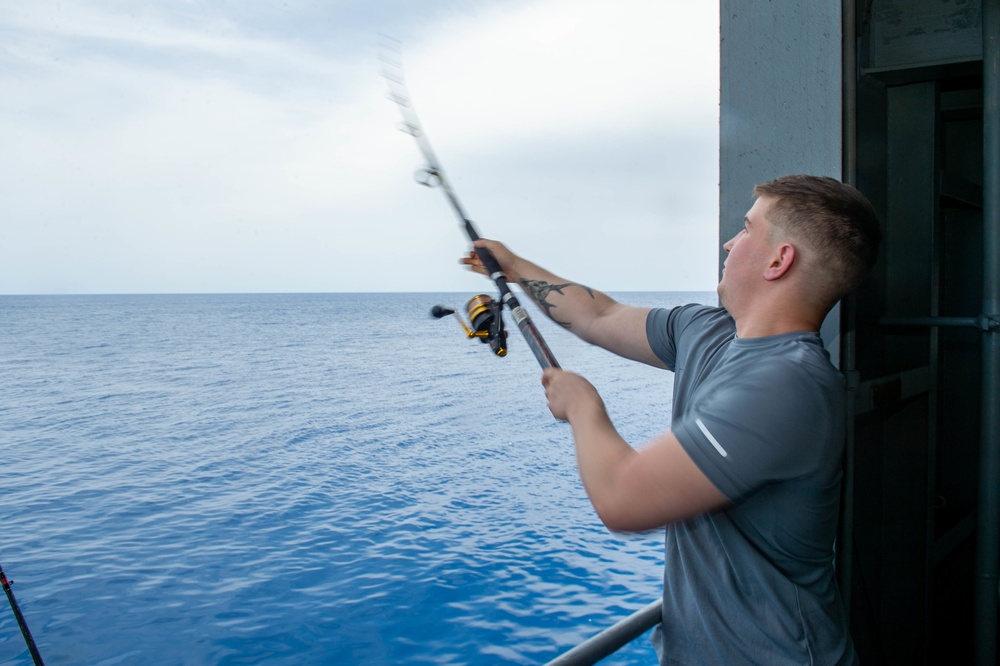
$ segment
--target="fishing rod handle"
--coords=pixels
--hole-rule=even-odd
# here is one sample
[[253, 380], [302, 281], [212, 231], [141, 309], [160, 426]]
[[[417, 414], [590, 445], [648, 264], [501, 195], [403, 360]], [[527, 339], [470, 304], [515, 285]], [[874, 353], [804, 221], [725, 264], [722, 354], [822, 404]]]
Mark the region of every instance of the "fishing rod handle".
[[[508, 286], [506, 277], [499, 263], [489, 249], [482, 247], [475, 247], [474, 250], [484, 267], [487, 275], [496, 283], [505, 302], [514, 296]], [[469, 238], [473, 243], [481, 238], [472, 223], [462, 212], [453, 195], [449, 195], [459, 216], [462, 220], [466, 232]]]
[[518, 326], [535, 357], [542, 369], [551, 368], [559, 369], [560, 367], [544, 340], [538, 332], [530, 318], [526, 318], [523, 322], [518, 322]]
[[[495, 280], [497, 275], [503, 275], [502, 269], [498, 262], [490, 251], [486, 248], [473, 248], [485, 267], [488, 276]], [[470, 239], [473, 243], [481, 238], [470, 220], [460, 213], [464, 224], [465, 230]], [[456, 206], [456, 211], [461, 209]], [[503, 286], [500, 290], [503, 291]]]
[[[550, 367], [559, 369], [560, 366], [539, 332], [525, 309], [519, 302], [515, 295], [507, 288], [505, 279], [500, 277], [504, 283], [501, 289], [502, 294], [506, 288], [503, 299], [510, 310], [520, 331], [539, 364], [543, 370]], [[497, 281], [498, 287], [501, 281]]]
[[[516, 298], [509, 288], [506, 276], [502, 268], [490, 250], [484, 247], [475, 247], [474, 250], [486, 270], [486, 275], [495, 282], [500, 291], [501, 299], [511, 307], [512, 314], [515, 307], [520, 306]], [[460, 213], [467, 235], [473, 243], [481, 238], [470, 220]], [[456, 210], [460, 209], [456, 205]], [[513, 304], [509, 303], [513, 299]]]

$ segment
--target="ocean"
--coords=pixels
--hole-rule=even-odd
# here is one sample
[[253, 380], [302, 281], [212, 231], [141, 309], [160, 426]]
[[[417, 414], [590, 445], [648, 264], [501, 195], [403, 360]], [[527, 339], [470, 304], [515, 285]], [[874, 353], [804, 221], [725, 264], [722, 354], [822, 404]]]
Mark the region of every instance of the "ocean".
[[[370, 294], [39, 296], [0, 296], [0, 509], [3, 521], [0, 560], [44, 660], [51, 665], [350, 664], [542, 664], [657, 598], [661, 591], [662, 533], [612, 534], [597, 519], [579, 482], [569, 427], [552, 419], [544, 401], [538, 364], [508, 315], [509, 355], [502, 359], [466, 336], [451, 317], [436, 321], [428, 313], [437, 303], [461, 310], [470, 294]], [[587, 346], [530, 308], [533, 318], [562, 366], [587, 376], [601, 392], [612, 418], [628, 441], [639, 444], [669, 427], [672, 376]], [[6, 598], [0, 598], [0, 665], [32, 663]], [[715, 300], [714, 293], [615, 293], [623, 302], [662, 306]], [[646, 636], [604, 662], [627, 665], [656, 663]]]

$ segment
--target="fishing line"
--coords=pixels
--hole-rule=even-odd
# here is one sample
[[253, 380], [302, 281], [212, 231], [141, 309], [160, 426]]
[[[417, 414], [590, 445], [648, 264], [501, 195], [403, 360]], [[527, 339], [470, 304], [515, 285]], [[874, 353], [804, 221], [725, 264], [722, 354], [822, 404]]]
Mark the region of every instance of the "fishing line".
[[29, 629], [11, 588], [11, 583], [6, 577], [0, 565], [0, 581], [9, 601], [15, 617], [33, 660], [35, 666], [44, 666], [42, 659]]
[[[418, 119], [407, 89], [402, 67], [400, 43], [395, 39], [382, 36], [380, 47], [381, 72], [389, 87], [389, 97], [398, 107], [403, 119], [400, 129], [414, 138], [426, 164], [417, 174], [417, 181], [422, 185], [441, 188], [471, 241], [479, 240], [480, 236], [462, 206], [426, 136]], [[485, 248], [475, 248], [476, 253], [499, 290], [501, 303], [507, 306], [526, 341], [542, 368], [560, 367], [526, 311], [512, 292], [499, 264], [493, 255]], [[480, 309], [490, 304], [478, 299], [490, 298], [476, 295], [469, 304], [470, 319], [474, 311], [478, 313], [485, 329], [477, 327], [475, 333], [463, 324], [470, 337], [480, 337], [485, 342], [490, 341], [496, 354], [502, 356], [507, 352], [502, 343], [504, 339], [501, 306], [491, 309], [492, 319]], [[436, 316], [444, 316], [455, 312], [437, 306], [432, 313]], [[500, 344], [493, 344], [498, 339]]]

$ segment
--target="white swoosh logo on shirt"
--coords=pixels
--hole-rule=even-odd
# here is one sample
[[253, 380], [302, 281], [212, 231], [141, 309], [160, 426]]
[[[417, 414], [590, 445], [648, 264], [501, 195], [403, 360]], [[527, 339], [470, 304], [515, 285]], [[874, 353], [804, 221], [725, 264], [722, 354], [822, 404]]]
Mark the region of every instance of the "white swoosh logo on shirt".
[[696, 424], [709, 441], [722, 457], [728, 457], [728, 453], [726, 451], [707, 428], [700, 418], [696, 418]]

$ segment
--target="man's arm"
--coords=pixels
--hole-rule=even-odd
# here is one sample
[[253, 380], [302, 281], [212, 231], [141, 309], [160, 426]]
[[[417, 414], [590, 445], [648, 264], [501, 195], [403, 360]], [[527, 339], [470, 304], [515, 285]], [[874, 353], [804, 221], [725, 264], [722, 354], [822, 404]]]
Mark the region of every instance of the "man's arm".
[[669, 432], [657, 438], [640, 450], [633, 449], [619, 434], [609, 419], [603, 403], [593, 386], [579, 375], [551, 368], [544, 371], [542, 380], [551, 411], [556, 418], [569, 421], [573, 431], [579, 472], [590, 501], [604, 524], [610, 529], [618, 531], [642, 531], [685, 520], [714, 509], [728, 505], [729, 501], [698, 468], [673, 434]]
[[[647, 339], [645, 325], [649, 309], [624, 305], [601, 292], [559, 277], [512, 252], [499, 242], [480, 238], [473, 246], [489, 249], [500, 265], [509, 282], [517, 282], [548, 317], [587, 342], [601, 347], [627, 358], [659, 367], [665, 366], [652, 351]], [[486, 270], [474, 251], [461, 261], [475, 271], [485, 275]]]

